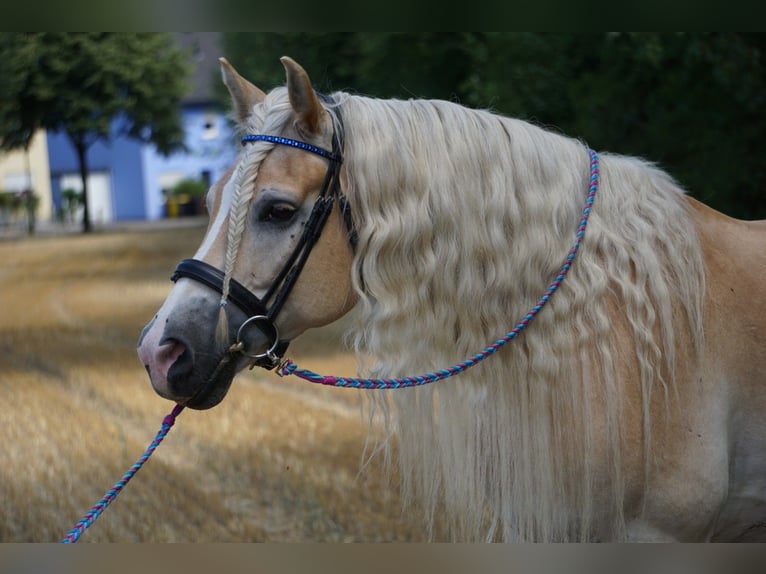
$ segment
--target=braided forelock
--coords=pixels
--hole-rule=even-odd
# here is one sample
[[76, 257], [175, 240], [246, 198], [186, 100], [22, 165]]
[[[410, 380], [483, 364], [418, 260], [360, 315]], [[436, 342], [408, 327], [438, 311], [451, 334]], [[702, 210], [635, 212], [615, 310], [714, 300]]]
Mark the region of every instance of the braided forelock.
[[[255, 190], [255, 180], [259, 172], [259, 168], [266, 155], [275, 147], [274, 143], [258, 141], [244, 145], [234, 176], [234, 188], [229, 217], [229, 221], [226, 238], [226, 247], [222, 293], [216, 337], [220, 346], [224, 348], [228, 346], [228, 323], [225, 310], [230, 289], [230, 283], [245, 227], [250, 204]], [[280, 134], [290, 114], [291, 109], [284, 88], [278, 88], [270, 93], [262, 103], [255, 106], [253, 112], [246, 125], [246, 131], [253, 133]]]

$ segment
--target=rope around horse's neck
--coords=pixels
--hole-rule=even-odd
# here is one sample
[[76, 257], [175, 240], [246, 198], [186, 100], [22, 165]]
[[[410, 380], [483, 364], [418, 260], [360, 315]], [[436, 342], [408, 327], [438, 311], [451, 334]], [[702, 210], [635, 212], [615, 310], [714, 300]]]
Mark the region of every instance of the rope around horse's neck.
[[593, 149], [588, 149], [590, 156], [590, 180], [589, 189], [579, 226], [575, 235], [575, 240], [558, 273], [538, 301], [513, 329], [504, 336], [469, 358], [461, 362], [446, 368], [420, 375], [395, 378], [362, 378], [325, 376], [306, 369], [301, 369], [292, 361], [286, 358], [277, 371], [281, 376], [294, 375], [310, 382], [339, 387], [367, 389], [394, 389], [418, 386], [442, 380], [459, 374], [472, 367], [492, 355], [522, 332], [549, 301], [569, 272], [581, 245], [585, 232], [599, 183], [599, 166], [598, 155]]
[[[398, 378], [379, 379], [338, 377], [321, 375], [309, 370], [301, 369], [289, 359], [283, 362], [278, 372], [281, 376], [294, 375], [310, 382], [339, 387], [370, 389], [392, 389], [419, 386], [448, 378], [461, 373], [477, 364], [495, 353], [506, 344], [517, 337], [544, 307], [563, 281], [571, 268], [583, 239], [599, 182], [599, 164], [597, 152], [588, 148], [590, 156], [590, 180], [589, 189], [579, 226], [575, 235], [575, 241], [558, 273], [537, 303], [514, 328], [501, 338], [466, 360], [447, 368], [421, 375]], [[75, 543], [86, 529], [91, 526], [118, 495], [149, 458], [165, 437], [185, 406], [177, 404], [171, 412], [164, 418], [160, 429], [151, 443], [137, 461], [109, 491], [79, 520], [71, 531], [62, 539], [61, 543]]]

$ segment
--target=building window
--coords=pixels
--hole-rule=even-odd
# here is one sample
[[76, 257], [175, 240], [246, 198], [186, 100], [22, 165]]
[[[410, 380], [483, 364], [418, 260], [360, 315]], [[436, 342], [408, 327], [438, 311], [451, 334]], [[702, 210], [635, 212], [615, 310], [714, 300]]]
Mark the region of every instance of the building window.
[[32, 180], [30, 172], [16, 172], [14, 173], [9, 173], [4, 176], [2, 190], [6, 192], [11, 192], [18, 193], [32, 189]]
[[203, 117], [203, 121], [202, 140], [209, 140], [217, 138], [219, 134], [219, 132], [215, 114], [210, 113], [206, 113]]

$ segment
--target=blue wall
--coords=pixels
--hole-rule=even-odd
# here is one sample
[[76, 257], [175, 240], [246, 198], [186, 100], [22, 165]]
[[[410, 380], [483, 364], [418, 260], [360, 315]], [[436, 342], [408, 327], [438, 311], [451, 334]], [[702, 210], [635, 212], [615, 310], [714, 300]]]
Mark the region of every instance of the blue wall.
[[[110, 176], [112, 215], [112, 219], [138, 219], [146, 217], [142, 180], [141, 153], [142, 144], [134, 140], [113, 135], [110, 142], [97, 141], [88, 149], [86, 157], [89, 173], [100, 172], [106, 173]], [[79, 174], [79, 165], [74, 148], [64, 132], [49, 132], [47, 139], [54, 210], [59, 207], [61, 202], [59, 177], [63, 174]], [[117, 133], [116, 124], [112, 134]]]
[[[119, 135], [119, 120], [114, 123], [111, 142], [97, 142], [90, 147], [87, 154], [89, 172], [102, 172], [109, 174], [111, 189], [112, 220], [142, 219], [157, 219], [165, 216], [165, 199], [162, 193], [162, 182], [175, 178], [201, 178], [205, 175], [211, 183], [220, 178], [236, 157], [237, 147], [231, 126], [225, 115], [214, 108], [203, 106], [188, 106], [181, 112], [187, 150], [165, 157], [159, 154], [153, 145], [143, 144]], [[54, 210], [61, 205], [60, 184], [59, 178], [62, 174], [79, 173], [79, 167], [74, 149], [64, 132], [48, 132], [48, 149]]]
[[173, 154], [167, 158], [156, 153], [153, 148], [144, 148], [144, 184], [146, 191], [147, 218], [154, 219], [164, 216], [164, 197], [162, 193], [162, 181], [174, 175], [184, 178], [207, 179], [210, 184], [220, 179], [234, 161], [238, 150], [232, 126], [226, 116], [214, 108], [203, 106], [190, 106], [185, 108], [182, 114], [182, 121], [186, 139], [187, 152]]

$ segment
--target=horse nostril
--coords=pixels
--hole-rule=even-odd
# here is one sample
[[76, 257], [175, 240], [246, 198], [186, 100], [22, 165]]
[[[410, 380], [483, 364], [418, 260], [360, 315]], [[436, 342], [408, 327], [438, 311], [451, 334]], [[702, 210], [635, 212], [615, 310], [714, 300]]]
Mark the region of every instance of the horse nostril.
[[191, 352], [188, 347], [178, 340], [172, 339], [168, 339], [162, 349], [161, 352], [163, 356], [162, 362], [164, 366], [163, 370], [166, 374], [166, 379], [169, 383], [178, 382], [186, 378], [191, 374], [193, 367], [193, 357]]
[[159, 362], [166, 364], [168, 367], [174, 363], [185, 351], [187, 347], [177, 339], [169, 338], [162, 342], [161, 346], [158, 350], [158, 356]]

